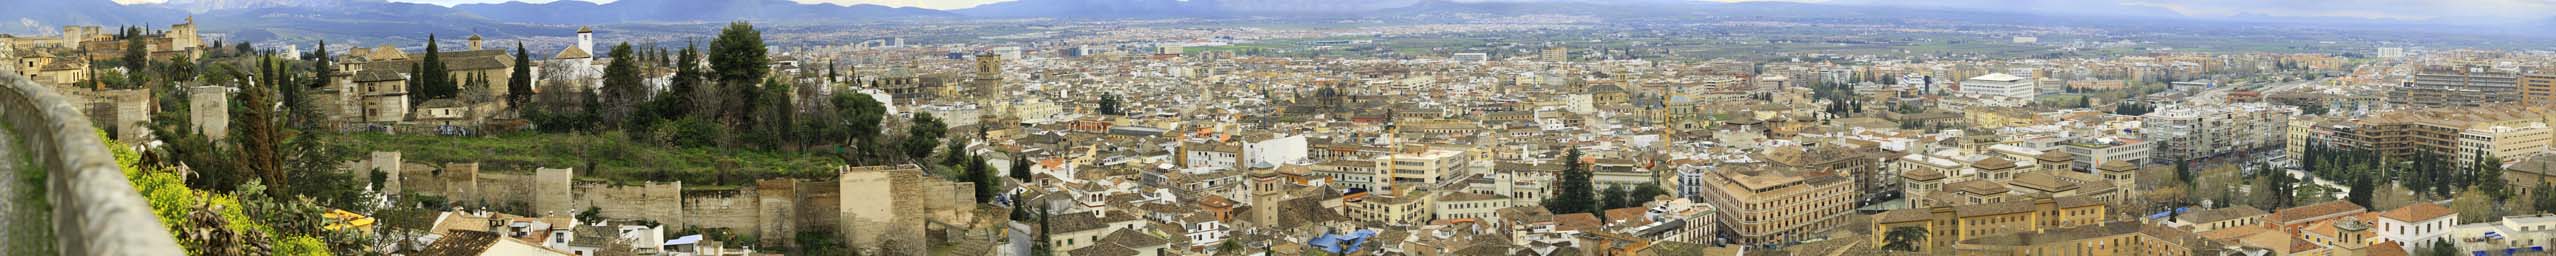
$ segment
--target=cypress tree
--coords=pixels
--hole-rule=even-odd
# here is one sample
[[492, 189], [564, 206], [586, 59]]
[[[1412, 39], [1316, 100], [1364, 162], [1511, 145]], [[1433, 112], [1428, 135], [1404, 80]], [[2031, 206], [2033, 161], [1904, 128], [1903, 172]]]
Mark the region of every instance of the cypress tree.
[[529, 68], [533, 65], [523, 44], [519, 42], [515, 54], [515, 64], [508, 80], [507, 89], [508, 95], [506, 99], [510, 108], [521, 105], [534, 94], [532, 86], [532, 75]]

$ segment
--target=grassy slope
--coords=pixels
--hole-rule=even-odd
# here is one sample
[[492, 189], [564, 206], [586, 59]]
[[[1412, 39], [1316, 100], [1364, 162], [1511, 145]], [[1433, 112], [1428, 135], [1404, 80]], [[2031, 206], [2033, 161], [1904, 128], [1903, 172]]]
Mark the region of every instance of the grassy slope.
[[[837, 158], [817, 153], [779, 152], [726, 148], [678, 148], [631, 141], [617, 134], [596, 135], [519, 133], [484, 137], [446, 137], [429, 135], [357, 133], [344, 135], [351, 138], [347, 143], [358, 152], [383, 151], [401, 151], [404, 162], [434, 165], [452, 162], [479, 162], [485, 172], [529, 172], [535, 168], [576, 168], [579, 176], [615, 181], [648, 181], [681, 180], [690, 185], [745, 184], [754, 178], [786, 176], [797, 177], [814, 177], [829, 174], [843, 162]], [[587, 168], [587, 159], [593, 160], [594, 168]], [[719, 175], [728, 175], [727, 179], [720, 179]]]

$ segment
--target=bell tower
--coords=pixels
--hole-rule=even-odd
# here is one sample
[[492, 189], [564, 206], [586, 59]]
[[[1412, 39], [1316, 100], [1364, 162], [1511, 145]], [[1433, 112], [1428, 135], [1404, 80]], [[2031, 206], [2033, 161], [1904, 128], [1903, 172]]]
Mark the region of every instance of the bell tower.
[[1251, 189], [1251, 197], [1254, 222], [1260, 225], [1276, 225], [1279, 205], [1283, 198], [1280, 192], [1283, 180], [1271, 170], [1256, 170], [1249, 175], [1252, 180]]

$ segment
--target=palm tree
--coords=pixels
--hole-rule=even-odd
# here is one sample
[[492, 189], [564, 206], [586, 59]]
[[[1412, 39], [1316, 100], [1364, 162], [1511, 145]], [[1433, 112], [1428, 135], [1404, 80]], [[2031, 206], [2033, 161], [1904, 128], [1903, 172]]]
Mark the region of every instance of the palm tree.
[[1918, 251], [1919, 243], [1924, 241], [1928, 235], [1924, 229], [1913, 227], [1899, 227], [1893, 229], [1885, 234], [1886, 243], [1882, 248], [1886, 250], [1906, 251], [1913, 252]]

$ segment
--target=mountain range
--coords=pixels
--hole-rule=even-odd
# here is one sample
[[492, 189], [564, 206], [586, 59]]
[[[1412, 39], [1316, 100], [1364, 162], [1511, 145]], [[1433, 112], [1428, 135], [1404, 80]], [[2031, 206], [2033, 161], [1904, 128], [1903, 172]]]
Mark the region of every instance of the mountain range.
[[[810, 4], [791, 0], [618, 0], [600, 4], [581, 0], [562, 0], [543, 3], [516, 2], [446, 6], [374, 0], [172, 0], [156, 4], [121, 5], [109, 0], [36, 0], [17, 3], [0, 11], [0, 17], [13, 17], [17, 20], [0, 20], [0, 34], [48, 34], [64, 25], [116, 24], [161, 26], [182, 21], [180, 16], [197, 16], [203, 32], [225, 34], [226, 39], [256, 41], [309, 39], [339, 36], [358, 38], [414, 38], [428, 33], [452, 35], [472, 33], [500, 37], [548, 32], [585, 25], [716, 22], [738, 20], [816, 24], [925, 19], [1014, 18], [1092, 19], [1165, 18], [1318, 17], [1402, 18], [1449, 14], [1515, 15], [1548, 14], [1588, 15], [1616, 19], [1667, 18], [1701, 16], [1807, 17], [1812, 18], [1949, 19], [2021, 24], [2104, 25], [2121, 22], [2195, 21], [2210, 22], [2291, 22], [2422, 29], [2428, 24], [2334, 18], [2326, 19], [2280, 19], [2252, 17], [2195, 18], [2154, 7], [2035, 4], [2030, 0], [1946, 0], [1961, 4], [1920, 5], [1888, 0], [1835, 0], [1830, 3], [1755, 2], [1728, 3], [1687, 0], [1012, 0], [952, 11], [867, 5]], [[2494, 28], [2506, 33], [2556, 30], [2556, 19]]]

